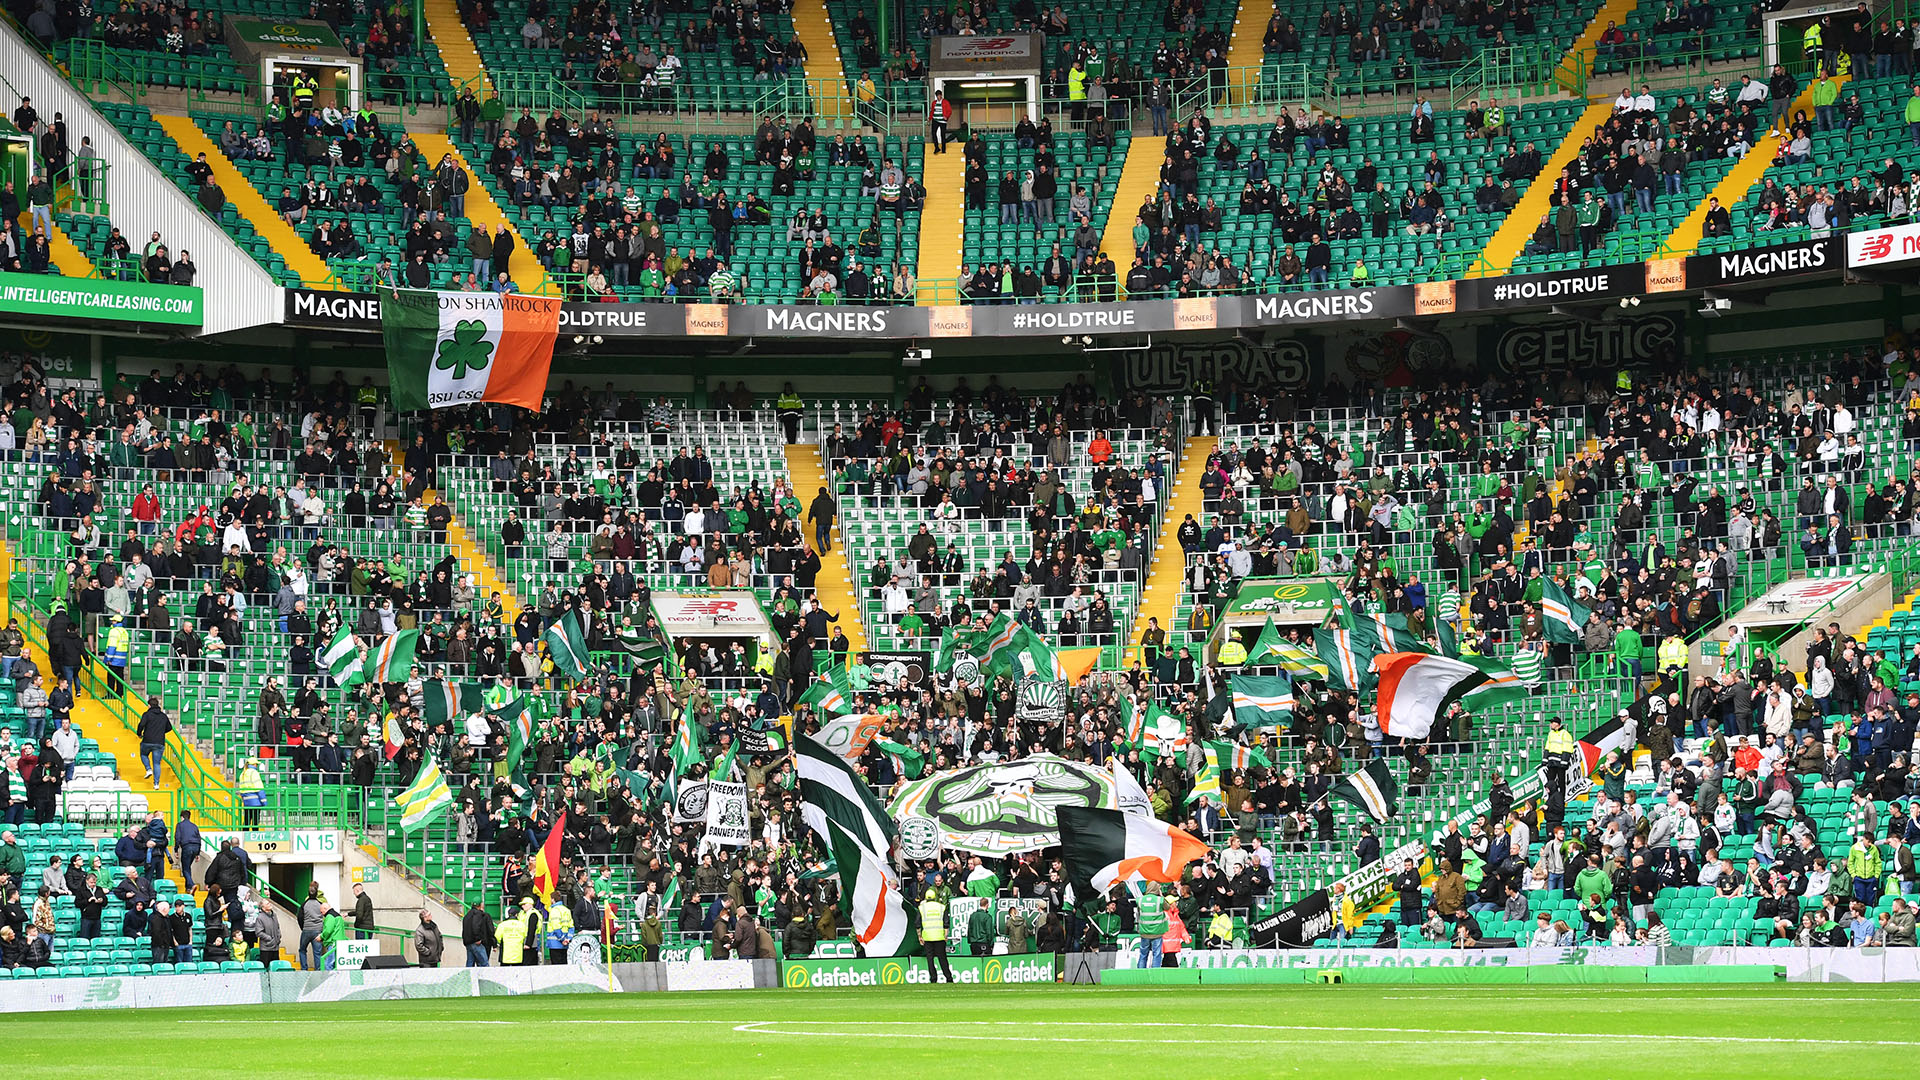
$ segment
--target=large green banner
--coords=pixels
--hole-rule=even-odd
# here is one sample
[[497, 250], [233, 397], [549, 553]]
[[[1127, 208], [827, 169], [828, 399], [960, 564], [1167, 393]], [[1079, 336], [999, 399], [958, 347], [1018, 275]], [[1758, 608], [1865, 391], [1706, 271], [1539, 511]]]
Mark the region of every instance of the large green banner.
[[[926, 960], [915, 957], [861, 959], [831, 958], [781, 961], [782, 984], [789, 989], [927, 985]], [[949, 958], [957, 984], [987, 986], [1042, 984], [1055, 982], [1055, 955], [1037, 954]]]
[[8, 275], [0, 280], [0, 311], [35, 317], [104, 320], [196, 326], [203, 324], [203, 293], [199, 287], [152, 284], [101, 279]]

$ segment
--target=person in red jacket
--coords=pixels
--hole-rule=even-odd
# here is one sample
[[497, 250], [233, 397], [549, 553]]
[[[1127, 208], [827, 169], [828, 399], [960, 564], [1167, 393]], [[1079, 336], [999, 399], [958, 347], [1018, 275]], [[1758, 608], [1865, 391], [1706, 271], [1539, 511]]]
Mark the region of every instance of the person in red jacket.
[[1096, 466], [1103, 466], [1109, 463], [1113, 453], [1113, 448], [1104, 431], [1097, 431], [1088, 448], [1089, 457]]
[[143, 535], [151, 535], [156, 531], [161, 512], [161, 508], [152, 484], [146, 484], [135, 498], [131, 510], [131, 515], [138, 524], [139, 532]]

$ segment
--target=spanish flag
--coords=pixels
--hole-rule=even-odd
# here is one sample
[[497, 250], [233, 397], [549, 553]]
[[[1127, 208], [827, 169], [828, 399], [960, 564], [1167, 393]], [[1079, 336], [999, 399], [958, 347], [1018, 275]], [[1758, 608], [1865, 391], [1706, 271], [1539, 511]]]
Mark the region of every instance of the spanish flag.
[[561, 847], [566, 821], [566, 812], [564, 808], [545, 841], [535, 854], [532, 867], [535, 892], [543, 905], [550, 905], [560, 877]]

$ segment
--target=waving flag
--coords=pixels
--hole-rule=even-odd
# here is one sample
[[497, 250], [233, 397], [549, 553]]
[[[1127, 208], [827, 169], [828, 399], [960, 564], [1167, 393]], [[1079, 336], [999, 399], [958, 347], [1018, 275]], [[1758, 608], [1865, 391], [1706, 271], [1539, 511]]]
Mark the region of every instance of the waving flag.
[[1290, 722], [1296, 702], [1289, 680], [1284, 676], [1260, 676], [1232, 675], [1230, 679], [1232, 708], [1235, 721], [1246, 728], [1258, 729], [1282, 726]]
[[322, 664], [329, 672], [336, 686], [343, 687], [361, 681], [364, 677], [359, 651], [359, 642], [344, 624], [338, 631], [321, 655]]
[[570, 610], [546, 629], [544, 639], [556, 671], [570, 680], [579, 680], [585, 677], [589, 667], [589, 655], [585, 634], [578, 614]]
[[428, 753], [423, 767], [410, 785], [394, 797], [395, 808], [400, 812], [400, 826], [403, 833], [410, 834], [444, 816], [453, 803], [454, 799], [435, 760]]
[[1590, 609], [1576, 602], [1560, 587], [1552, 581], [1543, 583], [1541, 604], [1545, 634], [1548, 641], [1558, 644], [1576, 644], [1582, 641], [1582, 628], [1591, 615]]
[[1625, 723], [1617, 717], [1594, 728], [1581, 738], [1578, 743], [1586, 774], [1591, 775], [1605, 758], [1608, 752], [1618, 750], [1630, 757], [1635, 746], [1628, 741]]
[[1349, 803], [1364, 810], [1377, 822], [1384, 822], [1399, 814], [1398, 783], [1384, 759], [1375, 757], [1362, 769], [1344, 778], [1328, 790], [1327, 797]]
[[813, 682], [799, 698], [798, 703], [828, 714], [844, 714], [853, 710], [852, 691], [847, 670], [842, 665], [834, 664]]
[[1328, 672], [1326, 677], [1329, 685], [1342, 689], [1361, 692], [1373, 684], [1373, 676], [1368, 663], [1375, 657], [1375, 651], [1369, 647], [1370, 637], [1344, 628], [1321, 629], [1313, 631], [1318, 656], [1325, 662]]
[[831, 841], [828, 824], [835, 823], [867, 851], [879, 856], [877, 869], [897, 884], [898, 879], [886, 857], [898, 836], [895, 824], [863, 776], [836, 752], [820, 743], [814, 736], [802, 735], [795, 738], [795, 759], [803, 820], [824, 840]]
[[418, 630], [400, 630], [386, 638], [377, 649], [367, 657], [365, 679], [373, 684], [406, 682], [414, 665], [417, 646], [422, 632]]
[[1156, 703], [1150, 703], [1144, 711], [1145, 715], [1141, 722], [1139, 743], [1144, 753], [1156, 757], [1169, 750], [1176, 752], [1183, 750], [1189, 745], [1190, 739], [1185, 722], [1178, 716], [1163, 709]]
[[568, 812], [563, 809], [545, 841], [534, 855], [532, 869], [535, 890], [543, 905], [550, 905], [561, 874], [561, 849]]
[[832, 852], [844, 897], [848, 900], [854, 935], [868, 957], [909, 955], [917, 950], [917, 911], [908, 905], [884, 853], [873, 850], [831, 816], [822, 822], [823, 836]]
[[1065, 805], [1056, 809], [1063, 859], [1074, 895], [1086, 903], [1100, 903], [1113, 886], [1132, 881], [1177, 882], [1185, 865], [1206, 855], [1208, 848], [1202, 841], [1175, 827], [1148, 816], [1099, 808]]
[[1249, 747], [1243, 744], [1227, 740], [1209, 741], [1204, 744], [1219, 762], [1234, 770], [1244, 770], [1250, 767], [1271, 767], [1271, 761], [1261, 749]]
[[1525, 691], [1511, 671], [1481, 657], [1458, 659], [1415, 653], [1386, 653], [1373, 658], [1372, 669], [1379, 679], [1377, 713], [1383, 734], [1413, 740], [1427, 739], [1438, 717], [1453, 703], [1462, 700], [1477, 691], [1487, 691], [1489, 696], [1481, 700], [1494, 703], [1503, 694], [1523, 695]]
[[388, 713], [383, 726], [383, 750], [385, 759], [390, 762], [400, 753], [405, 741], [404, 733], [396, 713]]
[[1222, 802], [1222, 792], [1220, 784], [1220, 767], [1219, 756], [1211, 744], [1203, 744], [1204, 762], [1184, 800], [1189, 805], [1196, 803], [1203, 797], [1210, 797], [1217, 808]]

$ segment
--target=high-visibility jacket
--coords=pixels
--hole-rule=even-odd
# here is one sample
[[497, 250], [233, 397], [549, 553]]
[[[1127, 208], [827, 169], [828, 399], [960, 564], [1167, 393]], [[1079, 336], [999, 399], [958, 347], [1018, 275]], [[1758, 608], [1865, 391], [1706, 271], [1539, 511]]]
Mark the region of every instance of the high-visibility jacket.
[[546, 939], [548, 948], [564, 948], [570, 944], [575, 934], [574, 920], [571, 911], [564, 903], [554, 903], [549, 910]]
[[1550, 730], [1545, 749], [1546, 755], [1566, 755], [1570, 757], [1577, 753], [1577, 744], [1571, 733], [1564, 727], [1557, 729]]
[[1140, 896], [1136, 921], [1136, 930], [1144, 937], [1162, 936], [1167, 930], [1167, 912], [1165, 899], [1158, 895], [1149, 893]]
[[124, 626], [114, 626], [109, 630], [103, 656], [105, 663], [113, 667], [122, 667], [128, 663], [130, 655], [130, 634]]
[[526, 941], [527, 925], [523, 919], [514, 918], [503, 921], [496, 930], [496, 936], [501, 948], [501, 959], [503, 963], [518, 964], [522, 960]]
[[921, 941], [926, 942], [943, 942], [947, 939], [946, 918], [946, 907], [940, 900], [930, 897], [920, 902], [919, 909], [921, 924]]

